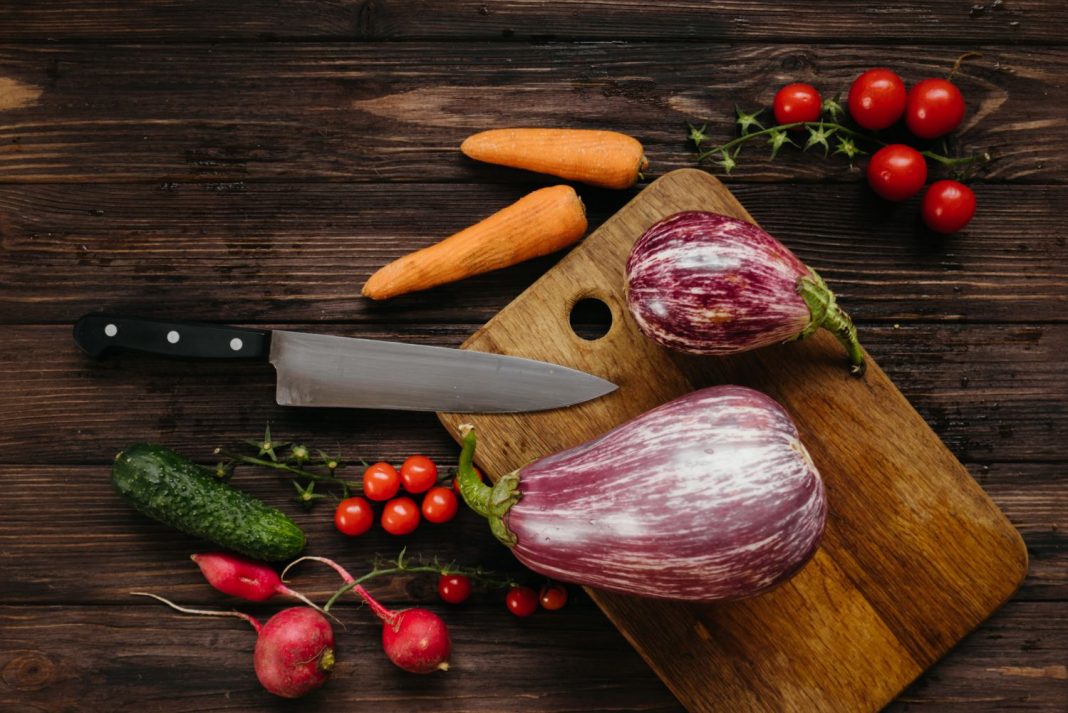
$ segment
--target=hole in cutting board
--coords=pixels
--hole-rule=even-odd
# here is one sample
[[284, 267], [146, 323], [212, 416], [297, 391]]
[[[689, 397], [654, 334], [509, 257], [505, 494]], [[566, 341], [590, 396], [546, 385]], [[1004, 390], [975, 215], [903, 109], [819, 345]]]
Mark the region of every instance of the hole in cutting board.
[[602, 300], [592, 297], [586, 297], [577, 301], [570, 312], [569, 323], [574, 333], [584, 340], [593, 341], [606, 335], [612, 326], [612, 312], [608, 305]]

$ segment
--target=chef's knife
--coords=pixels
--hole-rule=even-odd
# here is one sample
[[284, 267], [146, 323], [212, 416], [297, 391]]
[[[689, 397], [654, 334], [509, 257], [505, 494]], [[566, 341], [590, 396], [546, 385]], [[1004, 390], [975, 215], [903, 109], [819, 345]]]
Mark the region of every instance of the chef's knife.
[[95, 358], [114, 348], [181, 357], [268, 360], [277, 370], [276, 401], [282, 405], [328, 407], [345, 407], [456, 412], [514, 412], [543, 410], [567, 406], [593, 399], [615, 390], [616, 384], [571, 368], [531, 359], [448, 348], [278, 330], [266, 331], [209, 324], [160, 321], [96, 314], [83, 317], [74, 326], [74, 339], [80, 347]]

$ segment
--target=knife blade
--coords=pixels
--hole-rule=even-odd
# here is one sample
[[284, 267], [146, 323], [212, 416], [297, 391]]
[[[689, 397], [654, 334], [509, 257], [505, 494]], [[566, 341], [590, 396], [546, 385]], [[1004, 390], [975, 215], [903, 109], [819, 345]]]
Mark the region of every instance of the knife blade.
[[616, 385], [602, 378], [564, 366], [526, 358], [423, 345], [280, 330], [266, 331], [204, 323], [162, 321], [92, 313], [81, 318], [74, 326], [74, 340], [87, 353], [97, 358], [112, 350], [130, 350], [177, 357], [268, 360], [277, 371], [276, 400], [280, 405], [367, 408], [427, 411], [502, 413], [560, 408], [587, 401], [614, 391]]

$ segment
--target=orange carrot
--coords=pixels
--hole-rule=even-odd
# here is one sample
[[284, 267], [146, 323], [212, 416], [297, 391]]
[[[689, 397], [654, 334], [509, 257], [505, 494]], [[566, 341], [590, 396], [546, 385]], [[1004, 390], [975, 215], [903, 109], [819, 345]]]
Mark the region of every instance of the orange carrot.
[[511, 265], [559, 250], [575, 242], [585, 234], [587, 223], [582, 201], [571, 186], [559, 185], [535, 191], [479, 222], [433, 245], [402, 257], [381, 268], [370, 277], [362, 289], [362, 295], [375, 300], [382, 300], [408, 293], [426, 289]]
[[631, 187], [648, 166], [641, 143], [629, 136], [611, 131], [568, 129], [515, 128], [484, 131], [469, 137], [461, 144], [461, 151], [470, 158], [486, 162], [550, 174], [566, 179], [603, 187], [621, 189]]

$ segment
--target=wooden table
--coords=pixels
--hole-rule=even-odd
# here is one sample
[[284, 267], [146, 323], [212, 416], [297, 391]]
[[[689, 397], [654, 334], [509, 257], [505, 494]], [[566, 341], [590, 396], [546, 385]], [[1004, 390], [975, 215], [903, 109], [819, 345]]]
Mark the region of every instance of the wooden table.
[[[251, 673], [252, 632], [237, 622], [185, 618], [126, 592], [145, 588], [191, 604], [223, 608], [235, 604], [206, 586], [186, 556], [202, 546], [132, 513], [110, 490], [108, 461], [124, 445], [150, 438], [208, 462], [214, 447], [258, 436], [269, 421], [274, 435], [364, 460], [399, 460], [417, 451], [449, 464], [458, 452], [431, 414], [284, 409], [274, 405], [271, 368], [122, 357], [95, 364], [74, 350], [69, 327], [80, 314], [102, 308], [154, 316], [274, 326], [455, 346], [554, 263], [553, 257], [380, 306], [360, 299], [358, 288], [376, 266], [447, 234], [547, 181], [542, 177], [467, 162], [455, 149], [464, 136], [482, 128], [525, 124], [612, 128], [640, 137], [649, 151], [651, 177], [694, 162], [685, 140], [685, 122], [707, 123], [715, 141], [733, 136], [732, 108], [765, 106], [782, 83], [808, 80], [833, 95], [865, 67], [891, 65], [909, 82], [944, 72], [965, 50], [982, 52], [957, 75], [970, 107], [959, 146], [997, 155], [974, 181], [980, 212], [963, 234], [939, 240], [917, 228], [918, 199], [896, 207], [877, 202], [845, 161], [786, 152], [772, 163], [755, 147], [744, 150], [728, 184], [757, 219], [827, 277], [858, 322], [865, 346], [1025, 535], [1032, 573], [1011, 602], [901, 696], [893, 710], [1061, 710], [1068, 693], [1068, 479], [1068, 426], [1065, 205], [1068, 86], [1068, 5], [1050, 0], [900, 2], [884, 8], [847, 2], [474, 2], [412, 1], [142, 2], [0, 0], [0, 349], [5, 399], [0, 421], [0, 544], [0, 708], [7, 710], [265, 710], [275, 706]], [[521, 621], [504, 612], [500, 593], [483, 593], [447, 615], [456, 641], [455, 669], [446, 675], [413, 678], [384, 661], [367, 611], [345, 608], [335, 679], [300, 710], [346, 702], [352, 710], [676, 711], [676, 701], [585, 596], [575, 588], [567, 608]], [[243, 469], [234, 482], [293, 513], [309, 534], [311, 550], [365, 570], [374, 554], [394, 555], [402, 543], [379, 532], [350, 542], [334, 532], [327, 503], [306, 514], [290, 501], [291, 485], [263, 471]], [[448, 527], [424, 527], [405, 541], [411, 551], [521, 573], [480, 522], [465, 514]], [[435, 602], [432, 580], [383, 581], [374, 590], [391, 603]], [[595, 226], [633, 194], [583, 189]], [[326, 572], [309, 567], [296, 572], [295, 584], [321, 599], [336, 583]]]

